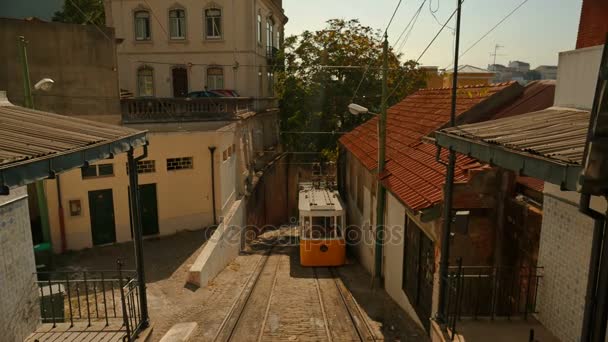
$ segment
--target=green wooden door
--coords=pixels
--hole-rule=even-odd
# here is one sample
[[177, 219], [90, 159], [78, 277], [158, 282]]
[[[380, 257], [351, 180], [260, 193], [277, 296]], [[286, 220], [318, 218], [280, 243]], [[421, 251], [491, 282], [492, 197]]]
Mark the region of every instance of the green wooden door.
[[92, 238], [94, 246], [116, 242], [116, 236], [114, 216], [113, 197], [112, 189], [104, 189], [106, 190], [89, 191], [88, 195], [89, 199], [89, 206], [91, 225]]
[[158, 215], [157, 204], [157, 199], [156, 184], [146, 184], [144, 185], [140, 185], [139, 188], [140, 199], [142, 208], [142, 228], [144, 236], [149, 235], [155, 235], [159, 233]]
[[[139, 185], [139, 190], [141, 210], [142, 226], [142, 232], [144, 236], [155, 235], [159, 234], [158, 212], [157, 205], [157, 197], [156, 184], [149, 184]], [[128, 191], [129, 209], [131, 208], [130, 191]], [[131, 223], [131, 237], [133, 237], [133, 228]], [[132, 223], [131, 209], [129, 210], [130, 218]]]

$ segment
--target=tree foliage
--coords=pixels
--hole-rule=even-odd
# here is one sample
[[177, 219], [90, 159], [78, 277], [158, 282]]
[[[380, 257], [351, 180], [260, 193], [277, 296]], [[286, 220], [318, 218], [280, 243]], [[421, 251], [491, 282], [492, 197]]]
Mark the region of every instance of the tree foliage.
[[[334, 159], [339, 134], [290, 134], [285, 132], [342, 132], [349, 131], [369, 118], [371, 115], [355, 116], [348, 113], [347, 106], [352, 102], [365, 106], [373, 112], [379, 112], [381, 103], [383, 48], [382, 43], [382, 32], [360, 24], [358, 20], [331, 19], [327, 23], [327, 28], [315, 32], [305, 31], [298, 36], [292, 36], [285, 39], [283, 56], [286, 68], [278, 73], [278, 85], [277, 89], [281, 108], [281, 127], [284, 146], [290, 151], [322, 151], [325, 158]], [[389, 64], [388, 87], [390, 96], [388, 102], [389, 106], [399, 101], [409, 94], [425, 86], [425, 73], [419, 69], [414, 61], [400, 62], [400, 56], [389, 46]], [[353, 97], [358, 87], [357, 95]]]
[[65, 0], [62, 10], [55, 12], [52, 20], [57, 22], [77, 24], [92, 24], [100, 26], [105, 26], [105, 16], [103, 0]]

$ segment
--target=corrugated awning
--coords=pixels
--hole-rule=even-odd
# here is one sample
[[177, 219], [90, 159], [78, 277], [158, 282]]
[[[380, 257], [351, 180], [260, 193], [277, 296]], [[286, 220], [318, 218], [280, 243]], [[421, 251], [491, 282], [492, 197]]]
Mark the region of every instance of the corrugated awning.
[[521, 175], [528, 176], [544, 180], [548, 182], [560, 185], [563, 189], [575, 191], [577, 187], [578, 178], [582, 168], [582, 162], [590, 116], [589, 112], [577, 109], [553, 107], [549, 109], [501, 119], [443, 129], [436, 132], [437, 144], [442, 147], [449, 148], [482, 161], [517, 172]]
[[12, 105], [5, 101], [0, 101], [0, 185], [4, 190], [28, 184], [41, 179], [47, 178], [61, 172], [86, 165], [93, 162], [111, 157], [142, 145], [146, 143], [146, 132], [138, 130], [29, 109]]

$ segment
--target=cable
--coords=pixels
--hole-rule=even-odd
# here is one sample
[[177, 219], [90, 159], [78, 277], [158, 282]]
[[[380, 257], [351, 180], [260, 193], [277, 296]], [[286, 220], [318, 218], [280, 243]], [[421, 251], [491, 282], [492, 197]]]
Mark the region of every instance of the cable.
[[113, 43], [115, 41], [109, 37], [97, 24], [93, 23], [90, 19], [78, 5], [72, 0], [67, 0], [83, 15], [84, 19], [92, 25], [96, 27], [99, 32], [102, 33], [103, 36], [111, 42]]
[[410, 36], [420, 16], [420, 14], [426, 1], [427, 0], [424, 0], [419, 8], [412, 18], [412, 20], [410, 20], [411, 26], [408, 31], [404, 38], [404, 39], [396, 51], [399, 53], [402, 51]]
[[[369, 70], [374, 60], [373, 58], [370, 58], [370, 61], [367, 66], [355, 90], [351, 99], [352, 103], [356, 97], [361, 86], [366, 77]], [[384, 31], [384, 35], [386, 39], [387, 36], [387, 32], [403, 0], [399, 0], [391, 17], [391, 18]]]
[[[441, 26], [442, 25], [440, 21], [437, 17], [436, 14], [439, 10], [440, 6], [440, 4], [439, 0], [437, 2], [437, 7], [434, 11], [432, 8], [432, 1], [434, 0], [429, 0], [429, 11], [432, 16], [437, 24]], [[447, 27], [451, 30], [454, 31], [454, 28], [453, 28], [449, 26], [445, 26]]]
[[150, 6], [147, 0], [143, 0], [146, 4], [152, 13], [153, 16], [160, 26], [161, 28], [164, 32], [167, 38], [168, 37], [169, 37], [168, 31], [166, 30], [161, 22], [156, 15], [152, 7], [153, 6]]
[[386, 34], [388, 30], [391, 25], [394, 18], [402, 2], [402, 0], [399, 0], [397, 5], [391, 17], [391, 18], [384, 31], [385, 33]]
[[[460, 54], [459, 58], [463, 57], [464, 55], [472, 49], [492, 32], [505, 21], [525, 4], [530, 0], [524, 0], [508, 14], [504, 17], [495, 25], [488, 31], [483, 35], [474, 43], [461, 54]], [[446, 69], [454, 64], [452, 62], [451, 64], [444, 68], [445, 69]]]
[[[453, 17], [456, 13], [458, 9], [455, 9], [450, 16], [443, 25], [427, 46], [416, 60], [415, 63], [417, 64], [420, 60], [425, 54], [435, 41], [440, 34], [447, 25], [447, 24]], [[405, 80], [406, 75], [404, 72], [404, 74], [397, 83], [397, 84], [388, 95], [384, 101], [383, 106], [388, 100], [397, 90], [404, 80]]]
[[[412, 17], [406, 26], [397, 39], [394, 43], [393, 46], [397, 46], [399, 43], [399, 42], [415, 19], [418, 16], [427, 0], [423, 0], [423, 1], [418, 9]], [[399, 49], [395, 50], [398, 51], [399, 51]]]

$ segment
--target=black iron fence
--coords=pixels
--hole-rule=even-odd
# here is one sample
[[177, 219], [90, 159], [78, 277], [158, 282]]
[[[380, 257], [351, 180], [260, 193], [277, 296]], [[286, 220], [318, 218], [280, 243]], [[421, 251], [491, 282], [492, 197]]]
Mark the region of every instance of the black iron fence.
[[76, 326], [86, 327], [88, 331], [94, 331], [98, 328], [106, 332], [124, 332], [127, 341], [133, 340], [139, 333], [142, 327], [142, 321], [139, 297], [139, 289], [135, 271], [123, 270], [120, 264], [117, 270], [81, 271], [64, 271], [42, 272], [36, 273], [39, 298], [41, 319], [42, 323], [52, 324], [53, 329], [60, 324], [69, 324], [70, 329]]
[[482, 266], [463, 266], [459, 259], [459, 265], [449, 268], [446, 290], [447, 310], [447, 327], [451, 338], [455, 336], [457, 328], [457, 322], [463, 318], [488, 318], [493, 319], [499, 317], [511, 318], [515, 317], [527, 319], [529, 314], [538, 313], [537, 300], [542, 278], [542, 267], [504, 267]]

